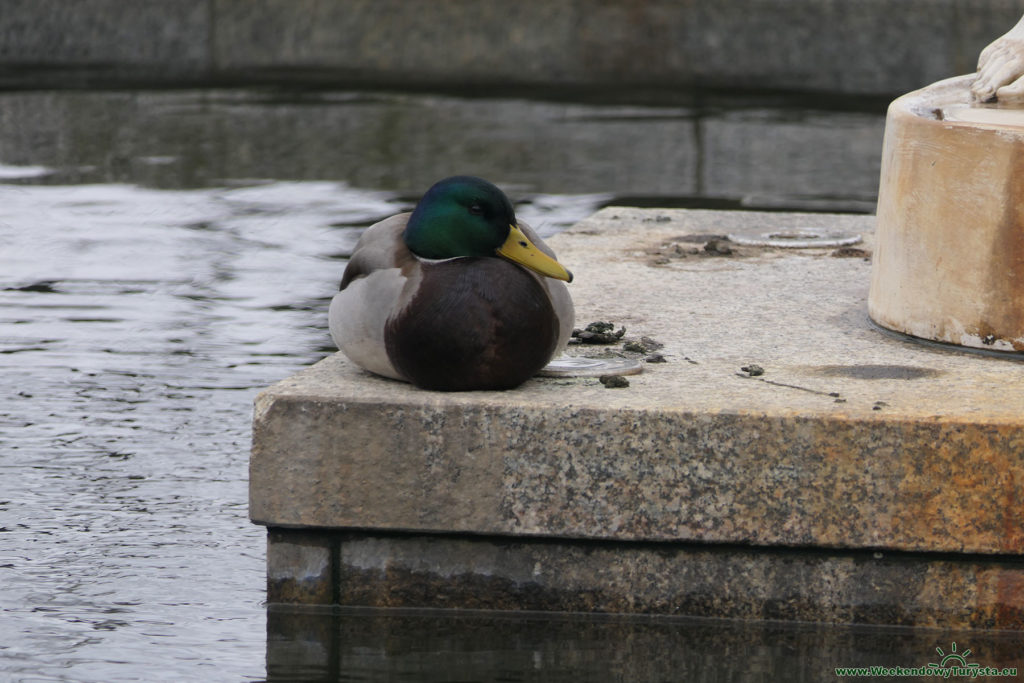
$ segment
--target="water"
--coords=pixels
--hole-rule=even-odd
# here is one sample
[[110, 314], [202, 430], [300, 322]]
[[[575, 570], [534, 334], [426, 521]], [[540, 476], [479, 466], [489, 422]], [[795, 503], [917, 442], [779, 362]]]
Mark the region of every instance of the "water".
[[836, 680], [836, 667], [925, 667], [942, 659], [937, 651], [965, 653], [968, 662], [999, 669], [1022, 666], [1022, 639], [1011, 633], [950, 633], [929, 629], [834, 627], [807, 624], [755, 623], [722, 620], [580, 615], [349, 609], [315, 611], [275, 606], [268, 611], [268, 673], [271, 681], [432, 681], [579, 682], [695, 681], [713, 683], [786, 681], [796, 683]]
[[[732, 655], [730, 670], [765, 680], [795, 664], [793, 652], [811, 653], [820, 633], [786, 626], [694, 625], [688, 622], [593, 622], [590, 618], [379, 614], [356, 611], [297, 612], [264, 606], [264, 531], [247, 520], [247, 471], [251, 403], [257, 391], [332, 352], [325, 310], [361, 227], [406, 208], [433, 180], [455, 173], [475, 173], [499, 182], [519, 201], [520, 216], [548, 235], [618, 198], [658, 204], [866, 209], [873, 203], [883, 114], [775, 107], [770, 103], [575, 103], [350, 92], [186, 91], [181, 92], [33, 92], [0, 94], [0, 601], [0, 679], [20, 681], [456, 680], [535, 680], [655, 680], [675, 678], [682, 654], [651, 659], [652, 647], [684, 654], [686, 641], [716, 652], [712, 634], [760, 662], [754, 669]], [[692, 680], [730, 680], [720, 668], [688, 669]], [[799, 668], [811, 681], [828, 668], [821, 658]], [[922, 636], [910, 661], [928, 657], [934, 636]]]

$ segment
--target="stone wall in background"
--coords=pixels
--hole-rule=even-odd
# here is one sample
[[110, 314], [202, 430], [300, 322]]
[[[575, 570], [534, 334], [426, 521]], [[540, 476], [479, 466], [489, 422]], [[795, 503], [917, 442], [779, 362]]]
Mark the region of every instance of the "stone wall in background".
[[979, 50], [1019, 20], [1024, 4], [1011, 0], [620, 0], [135, 0], [4, 0], [0, 17], [0, 86], [17, 87], [293, 82], [351, 86], [585, 86], [716, 87], [880, 95], [897, 95], [952, 75], [973, 71]]

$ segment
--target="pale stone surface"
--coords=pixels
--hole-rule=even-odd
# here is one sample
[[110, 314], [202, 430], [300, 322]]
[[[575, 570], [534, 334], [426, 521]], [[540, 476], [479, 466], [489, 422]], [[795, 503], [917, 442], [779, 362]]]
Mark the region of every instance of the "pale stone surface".
[[[648, 366], [626, 389], [608, 390], [595, 379], [534, 379], [516, 391], [440, 394], [371, 376], [336, 355], [262, 393], [257, 400], [250, 484], [252, 520], [274, 527], [341, 527], [383, 530], [626, 540], [689, 541], [818, 547], [1018, 553], [1024, 546], [1024, 364], [921, 346], [882, 334], [866, 317], [872, 218], [815, 214], [772, 214], [608, 208], [550, 242], [577, 277], [572, 286], [578, 321], [609, 320], [627, 327], [627, 337], [646, 335], [664, 343], [667, 363]], [[732, 255], [710, 255], [692, 235], [753, 234], [820, 227], [864, 235], [861, 252], [814, 249], [793, 251], [732, 245]], [[754, 378], [739, 369], [754, 362], [765, 374]]]
[[945, 80], [897, 99], [889, 108], [879, 191], [877, 245], [869, 301], [870, 316], [882, 326], [926, 339], [1004, 351], [1024, 351], [1024, 172], [1024, 119], [1019, 111], [969, 108], [971, 76]]

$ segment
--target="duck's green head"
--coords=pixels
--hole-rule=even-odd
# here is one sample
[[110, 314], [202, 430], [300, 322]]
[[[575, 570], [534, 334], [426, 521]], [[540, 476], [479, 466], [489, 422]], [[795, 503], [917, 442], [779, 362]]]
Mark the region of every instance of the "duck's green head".
[[432, 186], [424, 195], [409, 218], [403, 237], [407, 247], [417, 256], [430, 259], [442, 259], [470, 256], [500, 256], [521, 264], [543, 275], [567, 281], [573, 280], [571, 273], [535, 246], [518, 227], [512, 204], [502, 191], [488, 181], [470, 176], [455, 176], [440, 181]]

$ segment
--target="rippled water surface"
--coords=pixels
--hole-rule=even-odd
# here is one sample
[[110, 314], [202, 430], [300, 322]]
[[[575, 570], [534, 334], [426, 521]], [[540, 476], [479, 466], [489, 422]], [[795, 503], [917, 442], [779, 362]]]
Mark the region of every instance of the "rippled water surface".
[[[251, 401], [257, 391], [330, 352], [324, 312], [361, 226], [410, 206], [395, 184], [390, 191], [360, 186], [351, 154], [318, 138], [332, 129], [340, 135], [368, 117], [361, 107], [263, 104], [263, 94], [205, 93], [25, 93], [0, 96], [0, 361], [3, 392], [0, 417], [0, 677], [21, 680], [245, 680], [265, 677], [264, 532], [247, 521], [247, 466]], [[523, 214], [549, 231], [592, 212], [596, 197], [531, 194]]]
[[157, 190], [125, 185], [0, 186], [0, 359], [5, 397], [0, 409], [0, 653], [3, 669], [46, 679], [112, 680], [131, 670], [142, 680], [195, 680], [205, 668], [243, 678], [263, 676], [264, 532], [246, 520], [250, 406], [256, 391], [331, 352], [325, 310], [361, 225], [406, 206], [387, 192], [357, 191], [337, 182], [276, 182], [233, 189]]
[[[252, 190], [159, 191], [119, 185], [2, 187], [0, 213], [0, 358], [5, 396], [0, 412], [0, 525], [1, 669], [38, 679], [107, 680], [200, 680], [203, 676], [259, 679], [263, 674], [263, 532], [247, 522], [248, 407], [257, 390], [322, 355], [325, 340], [313, 313], [340, 269], [332, 254], [345, 247], [348, 229], [329, 228], [329, 222], [353, 212], [344, 189], [331, 185], [274, 185]], [[359, 193], [355, 203], [367, 210], [386, 210], [387, 202]]]
[[[520, 215], [549, 235], [619, 196], [656, 203], [731, 202], [735, 205], [865, 209], [874, 201], [882, 115], [808, 110], [568, 103], [356, 93], [279, 94], [247, 91], [204, 92], [12, 93], [0, 95], [0, 666], [0, 679], [23, 681], [218, 680], [453, 680], [444, 671], [460, 671], [469, 680], [626, 680], [643, 672], [661, 678], [684, 664], [677, 656], [659, 670], [647, 649], [693, 641], [696, 631], [657, 632], [650, 642], [628, 628], [606, 629], [490, 618], [482, 640], [479, 623], [346, 613], [299, 624], [286, 613], [268, 626], [264, 595], [264, 530], [247, 522], [247, 471], [251, 403], [258, 390], [331, 353], [325, 310], [361, 226], [406, 208], [433, 180], [456, 173], [482, 174], [504, 186], [519, 202]], [[783, 670], [796, 647], [785, 636], [750, 645], [764, 675]], [[723, 680], [711, 665], [700, 680]]]

